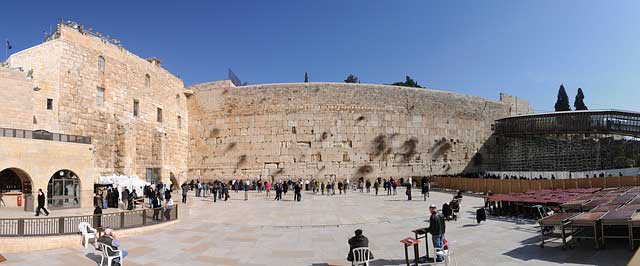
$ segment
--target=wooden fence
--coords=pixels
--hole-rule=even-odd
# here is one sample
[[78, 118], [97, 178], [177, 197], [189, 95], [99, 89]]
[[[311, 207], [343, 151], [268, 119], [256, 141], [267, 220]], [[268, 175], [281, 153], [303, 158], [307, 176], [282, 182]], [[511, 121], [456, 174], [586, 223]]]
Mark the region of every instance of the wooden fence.
[[524, 192], [531, 190], [548, 189], [594, 188], [601, 188], [627, 186], [640, 186], [640, 176], [626, 176], [622, 177], [585, 178], [572, 179], [534, 180], [498, 179], [464, 178], [441, 177], [431, 178], [432, 187], [437, 188], [478, 192], [484, 193], [490, 191], [496, 194], [500, 194]]

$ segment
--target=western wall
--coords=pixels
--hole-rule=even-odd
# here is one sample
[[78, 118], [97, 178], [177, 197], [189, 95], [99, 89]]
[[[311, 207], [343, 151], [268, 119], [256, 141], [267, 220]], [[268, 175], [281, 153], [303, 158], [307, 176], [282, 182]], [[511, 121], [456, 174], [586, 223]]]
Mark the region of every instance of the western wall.
[[[137, 175], [144, 179], [180, 183], [193, 179], [219, 179], [264, 177], [283, 178], [357, 178], [425, 176], [478, 171], [494, 163], [493, 123], [496, 119], [530, 112], [528, 101], [502, 93], [499, 101], [444, 91], [373, 84], [317, 83], [268, 84], [235, 87], [229, 79], [185, 87], [182, 80], [161, 67], [160, 59], [144, 59], [126, 50], [120, 43], [84, 28], [76, 23], [64, 22], [40, 44], [12, 54], [0, 69], [0, 95], [3, 102], [0, 106], [2, 134], [0, 140], [7, 147], [20, 145], [21, 149], [5, 150], [0, 170], [10, 169], [20, 175], [20, 179], [46, 191], [46, 185], [59, 170], [69, 170], [80, 178], [82, 205], [89, 205], [93, 184], [100, 175]], [[62, 142], [77, 136], [83, 140], [75, 143], [49, 143], [32, 135], [42, 131]], [[82, 157], [66, 162], [46, 159], [68, 156], [69, 150]], [[25, 164], [25, 151], [46, 151]], [[23, 186], [23, 194], [32, 193]], [[18, 141], [7, 138], [23, 138]]]
[[[494, 120], [511, 115], [514, 104], [443, 91], [383, 85], [338, 83], [300, 83], [256, 85], [236, 87], [228, 81], [196, 84], [190, 87], [194, 94], [189, 97], [189, 163], [190, 175], [205, 179], [222, 178], [271, 177], [275, 179], [298, 178], [358, 178], [426, 176], [472, 171], [493, 158], [490, 154], [476, 155], [492, 133]], [[492, 151], [484, 147], [483, 153]]]

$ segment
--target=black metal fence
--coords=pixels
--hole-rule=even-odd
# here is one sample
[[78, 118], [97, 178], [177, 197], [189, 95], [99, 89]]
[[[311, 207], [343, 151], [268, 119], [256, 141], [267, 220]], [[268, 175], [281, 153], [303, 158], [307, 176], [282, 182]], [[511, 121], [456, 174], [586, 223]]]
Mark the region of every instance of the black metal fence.
[[79, 223], [86, 222], [96, 228], [127, 229], [158, 224], [178, 219], [178, 205], [174, 205], [174, 207], [170, 209], [159, 208], [155, 209], [145, 209], [130, 211], [97, 215], [32, 218], [4, 218], [0, 219], [0, 237], [19, 237], [42, 236], [67, 235], [79, 233]]
[[78, 143], [85, 144], [91, 144], [91, 137], [85, 136], [73, 135], [54, 133], [49, 132], [45, 130], [27, 130], [8, 128], [0, 128], [0, 137], [7, 137], [18, 138], [33, 139], [46, 140], [64, 142]]

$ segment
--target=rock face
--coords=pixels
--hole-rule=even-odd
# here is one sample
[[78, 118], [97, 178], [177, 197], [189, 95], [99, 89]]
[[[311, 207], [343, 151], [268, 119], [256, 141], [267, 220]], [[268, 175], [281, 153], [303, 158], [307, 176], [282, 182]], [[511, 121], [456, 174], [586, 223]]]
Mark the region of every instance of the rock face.
[[[190, 175], [212, 178], [227, 178], [262, 175], [277, 178], [351, 178], [402, 177], [441, 174], [455, 174], [476, 169], [481, 163], [472, 159], [490, 137], [494, 120], [510, 115], [512, 103], [496, 101], [449, 92], [382, 85], [334, 83], [303, 83], [259, 85], [236, 87], [229, 82], [215, 82], [195, 85], [188, 88], [194, 92], [188, 102], [190, 121], [189, 163]], [[489, 163], [492, 156], [485, 154], [483, 163]], [[483, 151], [491, 151], [486, 146]]]
[[[184, 85], [182, 81], [161, 67], [158, 60], [145, 60], [95, 34], [60, 23], [55, 34], [49, 41], [14, 54], [8, 60], [9, 68], [22, 68], [24, 77], [30, 75], [30, 80], [9, 86], [18, 88], [29, 96], [14, 97], [15, 101], [24, 104], [26, 114], [15, 113], [2, 121], [4, 126], [25, 129], [40, 129], [58, 133], [91, 136], [94, 151], [93, 166], [96, 175], [110, 175], [114, 174], [137, 175], [143, 178], [158, 169], [163, 181], [168, 182], [171, 175], [186, 179], [187, 168], [188, 116]], [[11, 80], [15, 73], [0, 82], [0, 86]], [[3, 69], [1, 79], [8, 75]], [[13, 92], [2, 90], [2, 95]], [[51, 104], [51, 109], [46, 108], [49, 100]], [[94, 176], [85, 178], [92, 182]], [[134, 105], [138, 113], [134, 115]]]

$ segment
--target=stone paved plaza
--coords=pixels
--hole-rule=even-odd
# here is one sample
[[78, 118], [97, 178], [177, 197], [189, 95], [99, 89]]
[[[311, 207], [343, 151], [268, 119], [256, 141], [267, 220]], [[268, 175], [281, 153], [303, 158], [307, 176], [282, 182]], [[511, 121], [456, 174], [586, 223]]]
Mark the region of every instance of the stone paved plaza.
[[[399, 190], [397, 196], [375, 196], [351, 191], [346, 195], [326, 196], [303, 194], [303, 202], [292, 202], [293, 194], [287, 193], [284, 201], [276, 202], [256, 192], [251, 192], [249, 201], [244, 201], [243, 192], [237, 193], [231, 191], [230, 201], [213, 203], [211, 199], [189, 197], [188, 206], [181, 206], [181, 222], [167, 226], [156, 232], [122, 238], [123, 246], [130, 252], [124, 265], [298, 265], [303, 266], [350, 265], [345, 259], [348, 249], [347, 241], [355, 229], [361, 228], [370, 241], [370, 246], [376, 259], [371, 265], [404, 265], [404, 252], [399, 240], [412, 235], [411, 230], [425, 226], [428, 205], [433, 203], [439, 206], [451, 199], [452, 195], [444, 192], [433, 192], [426, 203], [416, 191], [413, 202], [405, 201], [404, 190]], [[610, 243], [606, 249], [596, 252], [590, 243], [582, 243], [572, 250], [564, 251], [557, 247], [540, 248], [538, 234], [535, 224], [527, 221], [490, 218], [486, 223], [475, 225], [475, 211], [484, 201], [480, 198], [466, 196], [462, 206], [462, 219], [447, 223], [447, 238], [450, 242], [457, 265], [625, 265], [633, 254], [626, 247], [625, 243]], [[17, 254], [3, 254], [8, 260], [4, 265], [96, 265], [101, 257], [79, 247]]]

